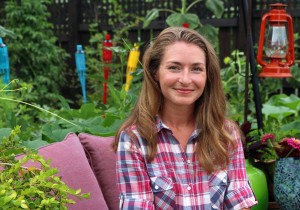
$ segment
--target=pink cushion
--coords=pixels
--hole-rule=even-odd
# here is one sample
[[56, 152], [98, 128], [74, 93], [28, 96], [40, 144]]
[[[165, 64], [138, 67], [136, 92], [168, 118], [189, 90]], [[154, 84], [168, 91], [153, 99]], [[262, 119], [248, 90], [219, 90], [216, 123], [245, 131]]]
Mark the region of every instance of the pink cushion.
[[116, 156], [111, 147], [114, 137], [101, 137], [88, 134], [84, 133], [80, 133], [78, 136], [89, 158], [90, 163], [98, 181], [99, 185], [100, 185], [105, 199], [108, 206], [110, 210], [115, 210], [119, 209], [119, 194], [118, 190], [116, 186]]
[[56, 167], [59, 171], [58, 176], [61, 176], [63, 181], [70, 187], [74, 189], [81, 189], [81, 193], [90, 193], [90, 198], [80, 200], [76, 198], [70, 197], [77, 202], [74, 204], [68, 205], [68, 210], [103, 210], [108, 209], [102, 193], [95, 176], [91, 168], [87, 159], [83, 148], [76, 134], [70, 132], [63, 141], [55, 143], [39, 148], [39, 154], [46, 159], [51, 159], [50, 167]]

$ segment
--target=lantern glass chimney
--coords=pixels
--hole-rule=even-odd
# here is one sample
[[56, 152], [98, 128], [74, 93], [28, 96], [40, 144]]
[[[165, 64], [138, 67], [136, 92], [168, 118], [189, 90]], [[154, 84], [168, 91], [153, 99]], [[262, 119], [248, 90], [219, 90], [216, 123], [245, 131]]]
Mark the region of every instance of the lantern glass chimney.
[[266, 42], [265, 51], [266, 55], [271, 58], [285, 58], [288, 51], [289, 44], [288, 43], [286, 26], [283, 24], [281, 23], [277, 25], [271, 24], [273, 25], [268, 25], [267, 34], [265, 44]]

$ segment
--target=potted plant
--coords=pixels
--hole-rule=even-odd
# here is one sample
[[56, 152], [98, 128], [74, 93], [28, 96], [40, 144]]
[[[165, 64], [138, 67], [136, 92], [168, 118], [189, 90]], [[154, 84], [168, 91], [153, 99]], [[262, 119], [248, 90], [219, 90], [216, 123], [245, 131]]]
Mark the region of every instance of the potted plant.
[[240, 127], [245, 136], [245, 156], [252, 159], [255, 163], [263, 168], [266, 172], [268, 179], [269, 191], [271, 191], [277, 204], [284, 210], [287, 209], [291, 210], [298, 209], [300, 201], [300, 181], [299, 177], [300, 163], [300, 137], [299, 131], [294, 130], [286, 131], [282, 130], [278, 124], [270, 124], [264, 131], [255, 129], [251, 129], [251, 123], [247, 122]]

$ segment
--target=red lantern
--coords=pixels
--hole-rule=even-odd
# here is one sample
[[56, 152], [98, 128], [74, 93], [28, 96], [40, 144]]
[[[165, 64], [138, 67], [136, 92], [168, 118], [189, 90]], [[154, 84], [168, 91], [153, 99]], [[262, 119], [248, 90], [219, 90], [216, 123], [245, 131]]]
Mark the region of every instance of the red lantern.
[[276, 3], [270, 5], [271, 9], [270, 12], [265, 14], [262, 18], [258, 51], [257, 59], [259, 64], [262, 66], [262, 70], [258, 77], [286, 78], [291, 77], [290, 68], [294, 63], [294, 45], [293, 22], [292, 17], [286, 13], [286, 6], [288, 5]]
[[110, 67], [106, 64], [110, 64], [112, 60], [112, 52], [111, 48], [113, 45], [109, 34], [106, 34], [105, 39], [103, 43], [102, 54], [102, 58], [104, 65], [104, 83], [103, 100], [103, 104], [106, 104], [107, 98], [107, 84], [106, 80], [108, 80], [108, 74], [109, 76]]

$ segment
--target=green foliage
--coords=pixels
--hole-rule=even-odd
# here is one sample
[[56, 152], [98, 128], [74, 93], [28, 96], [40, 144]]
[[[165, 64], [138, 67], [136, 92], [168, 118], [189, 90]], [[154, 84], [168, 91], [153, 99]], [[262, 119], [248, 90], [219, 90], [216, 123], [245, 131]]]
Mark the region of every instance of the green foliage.
[[[189, 13], [189, 10], [196, 4], [202, 1], [203, 0], [197, 0], [193, 1], [190, 5], [187, 6], [187, 1], [185, 0], [181, 0], [181, 9], [178, 9], [178, 12], [173, 10], [167, 9], [162, 9], [154, 8], [147, 13], [145, 17], [145, 19], [143, 25], [144, 28], [148, 27], [152, 21], [153, 21], [159, 17], [159, 12], [170, 12], [171, 14], [167, 17], [166, 21], [169, 26], [182, 26], [183, 23], [189, 23], [190, 28], [195, 29], [202, 26], [201, 22], [196, 14]], [[205, 6], [212, 12], [216, 15], [217, 19], [221, 17], [224, 11], [224, 4], [222, 1], [216, 0], [209, 0], [211, 1], [206, 0], [205, 2]]]
[[[143, 29], [149, 26], [151, 22], [158, 18], [160, 12], [167, 12], [172, 13], [166, 18], [166, 23], [170, 26], [181, 26], [186, 23], [188, 23], [190, 28], [196, 30], [205, 36], [213, 43], [218, 43], [218, 29], [209, 24], [203, 25], [200, 20], [197, 14], [189, 13], [189, 11], [193, 6], [202, 1], [203, 0], [195, 0], [189, 5], [187, 5], [187, 0], [181, 0], [181, 8], [176, 11], [166, 8], [154, 8], [149, 11], [146, 15], [143, 24]], [[224, 11], [224, 3], [220, 0], [205, 0], [205, 4], [206, 8], [210, 10], [217, 18], [221, 18]]]
[[[293, 94], [288, 96], [284, 94], [279, 94], [282, 87], [282, 81], [278, 79], [268, 78], [260, 80], [259, 86], [262, 105], [263, 122], [265, 130], [271, 131], [277, 134], [277, 136], [288, 136], [287, 134], [298, 137], [300, 134], [300, 122], [299, 118], [300, 106], [300, 101], [299, 97]], [[252, 100], [253, 94], [251, 80], [248, 88], [249, 100], [245, 103], [245, 80], [246, 60], [244, 54], [238, 51], [233, 51], [230, 57], [225, 57], [224, 62], [229, 66], [221, 70], [221, 74], [224, 90], [228, 99], [228, 114], [230, 118], [242, 124], [243, 123], [244, 105], [247, 102], [250, 110], [247, 121], [251, 122], [253, 128], [256, 128], [256, 111], [254, 107], [254, 101]], [[251, 133], [256, 133], [258, 134], [256, 129]], [[272, 128], [276, 128], [274, 132]]]
[[[245, 78], [246, 64], [245, 57], [243, 53], [238, 51], [233, 51], [231, 57], [227, 57], [223, 60], [228, 66], [221, 70], [221, 75], [222, 79], [223, 87], [228, 99], [228, 113], [232, 120], [239, 122], [243, 122], [244, 112], [245, 96], [244, 98], [245, 90]], [[254, 105], [251, 99], [249, 102], [249, 107], [253, 107]], [[249, 99], [253, 95], [251, 91], [249, 91]]]
[[10, 36], [10, 37], [14, 38], [15, 36], [15, 35], [12, 31], [8, 30], [2, 26], [0, 24], [0, 37]]
[[[50, 143], [60, 141], [70, 132], [75, 132], [77, 133], [84, 132], [100, 136], [113, 136], [118, 128], [131, 111], [137, 97], [136, 90], [130, 91], [126, 93], [124, 87], [119, 91], [113, 86], [109, 86], [110, 93], [114, 104], [101, 105], [99, 109], [94, 103], [88, 103], [84, 104], [78, 109], [71, 109], [66, 100], [60, 97], [62, 109], [52, 109], [48, 107], [42, 107], [38, 105], [28, 103], [22, 100], [16, 99], [19, 91], [24, 91], [25, 88], [13, 89], [11, 90], [7, 87], [13, 88], [14, 81], [8, 86], [4, 86], [0, 92], [0, 109], [2, 113], [0, 123], [0, 138], [7, 134], [14, 127], [18, 125], [22, 125], [22, 132], [18, 135], [22, 144], [28, 148], [37, 148]], [[35, 113], [36, 118], [32, 118], [31, 113]], [[136, 84], [133, 88], [137, 88]]]
[[[82, 194], [80, 189], [76, 190], [70, 188], [62, 181], [60, 177], [56, 176], [58, 170], [50, 167], [49, 162], [44, 160], [43, 157], [38, 155], [36, 151], [29, 150], [21, 146], [18, 140], [18, 135], [20, 132], [20, 127], [18, 126], [13, 130], [12, 130], [9, 136], [2, 139], [0, 146], [0, 166], [2, 167], [0, 177], [0, 209], [67, 209], [66, 204], [71, 204], [76, 203], [67, 196], [72, 195], [81, 198], [89, 198], [89, 194]], [[32, 167], [25, 167], [25, 164], [29, 161], [37, 162], [40, 166], [40, 168]], [[19, 159], [15, 159], [15, 155], [21, 153], [25, 154], [25, 156]]]
[[282, 125], [290, 123], [297, 125], [296, 122], [298, 123], [298, 127], [293, 128], [300, 131], [299, 123], [300, 123], [299, 115], [300, 111], [300, 98], [297, 96], [292, 94], [288, 96], [284, 94], [278, 94], [270, 97], [270, 98], [267, 102], [263, 104], [262, 112], [264, 115], [264, 120], [266, 125], [270, 122], [275, 121], [281, 124]]
[[56, 39], [52, 31], [53, 25], [47, 21], [50, 15], [47, 9], [47, 5], [51, 3], [51, 0], [39, 0], [35, 1], [29, 0], [23, 0], [21, 1], [6, 1], [4, 10], [5, 14], [4, 26], [8, 29], [13, 31], [17, 36], [13, 39], [8, 37], [6, 41], [9, 51], [12, 78], [17, 78], [25, 82], [33, 85], [33, 89], [30, 95], [30, 101], [42, 104], [47, 104], [51, 106], [55, 106], [57, 101], [57, 96], [61, 87], [64, 83], [64, 72], [66, 69], [66, 65], [65, 61], [67, 57], [66, 51], [56, 45]]
[[299, 33], [295, 33], [294, 35], [294, 39], [295, 57], [295, 64], [290, 68], [291, 70], [291, 74], [294, 76], [291, 78], [287, 78], [286, 80], [290, 87], [295, 88], [293, 89], [300, 88], [300, 70], [299, 72], [300, 66], [300, 59], [299, 61], [300, 53], [300, 48], [299, 44], [298, 44], [300, 40], [300, 36]]

